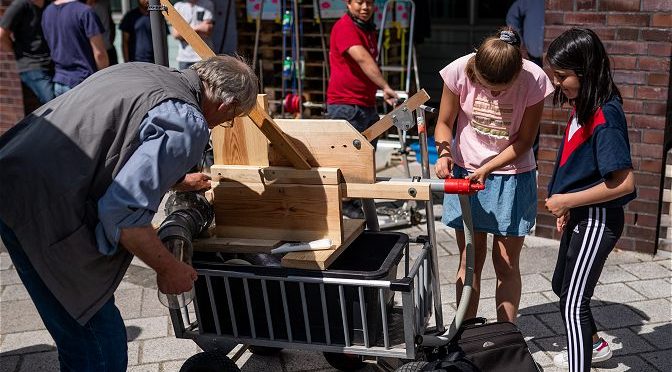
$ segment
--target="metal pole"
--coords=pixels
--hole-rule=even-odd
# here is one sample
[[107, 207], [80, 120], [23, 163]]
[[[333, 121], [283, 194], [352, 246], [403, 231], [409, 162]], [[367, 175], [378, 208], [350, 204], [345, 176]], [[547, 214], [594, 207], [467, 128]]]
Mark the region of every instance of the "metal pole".
[[[435, 231], [435, 220], [432, 200], [428, 200], [425, 204], [428, 234], [430, 240], [431, 248], [430, 253], [431, 255], [432, 285], [436, 326], [438, 332], [445, 330], [443, 320], [439, 275], [437, 245]], [[422, 177], [425, 179], [430, 179], [430, 175], [428, 153], [427, 135], [426, 130], [425, 111], [422, 107], [417, 110], [417, 123], [421, 153], [422, 171]]]
[[164, 66], [169, 66], [168, 60], [167, 39], [165, 22], [161, 11], [166, 9], [161, 5], [159, 0], [149, 0], [149, 5], [148, 9], [150, 13], [150, 22], [154, 55], [154, 63]]

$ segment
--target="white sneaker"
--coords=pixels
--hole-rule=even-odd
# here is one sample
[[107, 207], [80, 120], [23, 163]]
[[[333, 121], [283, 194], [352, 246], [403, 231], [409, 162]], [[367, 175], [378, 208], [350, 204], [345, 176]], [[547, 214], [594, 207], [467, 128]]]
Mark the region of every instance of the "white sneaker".
[[[593, 347], [592, 354], [591, 364], [600, 362], [605, 361], [611, 358], [613, 354], [608, 343], [604, 339], [600, 338], [600, 342], [597, 346]], [[569, 368], [568, 353], [566, 349], [555, 356], [553, 360], [556, 367], [568, 369]]]

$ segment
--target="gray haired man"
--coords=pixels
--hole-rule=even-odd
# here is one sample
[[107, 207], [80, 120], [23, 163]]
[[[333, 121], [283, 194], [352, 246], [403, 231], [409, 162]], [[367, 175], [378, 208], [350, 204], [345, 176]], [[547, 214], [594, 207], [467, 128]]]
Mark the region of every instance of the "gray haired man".
[[0, 138], [0, 233], [19, 275], [56, 343], [61, 371], [125, 371], [127, 363], [126, 331], [113, 296], [134, 254], [156, 271], [158, 288], [165, 294], [181, 293], [190, 290], [197, 275], [193, 268], [175, 259], [161, 243], [150, 223], [164, 193], [178, 183], [181, 190], [199, 189], [209, 186], [208, 179], [199, 174], [185, 177], [185, 173], [199, 161], [209, 137], [209, 129], [250, 111], [256, 102], [257, 80], [249, 66], [236, 57], [218, 56], [195, 64], [191, 69], [179, 71], [147, 63], [129, 63], [113, 66], [96, 73], [70, 91], [49, 102], [25, 118]]

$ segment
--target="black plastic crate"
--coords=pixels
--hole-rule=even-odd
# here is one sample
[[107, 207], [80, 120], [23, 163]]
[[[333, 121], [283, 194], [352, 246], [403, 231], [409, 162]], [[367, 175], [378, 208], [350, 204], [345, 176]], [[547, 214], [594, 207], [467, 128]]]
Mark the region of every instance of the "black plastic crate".
[[[394, 280], [397, 272], [397, 266], [408, 244], [408, 236], [402, 233], [365, 231], [324, 271], [291, 269], [274, 266], [234, 265], [224, 264], [217, 254], [197, 252], [193, 260], [194, 267], [198, 269], [221, 270], [244, 272], [276, 278], [292, 276], [339, 278], [366, 280]], [[216, 334], [214, 315], [218, 318], [222, 335], [233, 335], [228, 300], [223, 277], [211, 276], [214, 304], [211, 303], [205, 278], [201, 274], [195, 284], [196, 297], [195, 301], [200, 333]], [[325, 325], [319, 284], [304, 283], [308, 321], [312, 343], [326, 343]], [[285, 282], [290, 329], [293, 341], [308, 342], [300, 293], [300, 284], [296, 282]], [[242, 278], [228, 277], [233, 308], [239, 337], [253, 337]], [[266, 284], [274, 339], [289, 340], [279, 281], [267, 280]], [[345, 344], [338, 286], [325, 283], [325, 298], [331, 343]], [[261, 279], [247, 278], [256, 338], [270, 339], [270, 335], [263, 297]], [[354, 344], [364, 345], [358, 288], [345, 285], [344, 289], [345, 309], [348, 325], [350, 341]], [[364, 304], [370, 342], [374, 344], [382, 329], [379, 288], [364, 287]], [[394, 294], [385, 288], [384, 293], [386, 306], [391, 307]]]

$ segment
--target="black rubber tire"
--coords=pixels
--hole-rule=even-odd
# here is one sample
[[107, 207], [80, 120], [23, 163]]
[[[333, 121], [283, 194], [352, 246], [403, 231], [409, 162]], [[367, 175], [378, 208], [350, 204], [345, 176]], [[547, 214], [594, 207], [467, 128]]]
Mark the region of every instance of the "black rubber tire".
[[423, 368], [429, 363], [424, 361], [419, 361], [417, 362], [413, 362], [407, 363], [398, 368], [395, 372], [418, 372], [423, 371]]
[[363, 361], [363, 357], [359, 355], [352, 354], [334, 353], [324, 352], [323, 354], [328, 363], [333, 367], [341, 371], [356, 371], [363, 368], [368, 365]]
[[213, 351], [209, 351], [207, 352], [202, 352], [194, 355], [185, 361], [179, 372], [240, 372], [240, 370], [233, 361], [221, 352]]
[[249, 346], [248, 350], [253, 354], [263, 356], [272, 356], [276, 355], [282, 351], [282, 348], [271, 347], [257, 346]]

